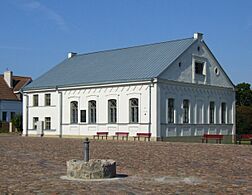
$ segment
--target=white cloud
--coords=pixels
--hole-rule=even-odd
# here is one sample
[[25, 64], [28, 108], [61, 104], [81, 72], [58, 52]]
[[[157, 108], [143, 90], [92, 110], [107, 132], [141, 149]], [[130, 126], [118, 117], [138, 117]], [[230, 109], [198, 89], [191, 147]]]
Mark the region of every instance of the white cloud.
[[44, 5], [38, 1], [34, 0], [25, 0], [20, 3], [19, 2], [19, 7], [20, 6], [27, 10], [32, 11], [37, 11], [39, 12], [53, 22], [62, 30], [66, 31], [68, 30], [67, 25], [64, 19], [61, 15], [57, 13], [53, 10]]

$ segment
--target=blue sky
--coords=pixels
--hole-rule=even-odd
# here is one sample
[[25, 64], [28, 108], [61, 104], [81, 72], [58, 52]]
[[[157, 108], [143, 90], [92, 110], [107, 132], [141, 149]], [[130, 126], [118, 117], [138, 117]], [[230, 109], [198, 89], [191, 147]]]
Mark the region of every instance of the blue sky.
[[13, 71], [15, 75], [23, 75], [30, 76], [34, 79], [65, 59], [69, 51], [80, 53], [131, 46], [183, 38], [192, 37], [194, 32], [200, 32], [204, 33], [204, 40], [212, 51], [226, 72], [234, 83], [247, 82], [252, 83], [252, 0], [246, 0], [175, 0], [64, 0], [11, 0], [9, 1], [1, 0], [0, 9], [0, 73], [3, 73], [7, 68]]

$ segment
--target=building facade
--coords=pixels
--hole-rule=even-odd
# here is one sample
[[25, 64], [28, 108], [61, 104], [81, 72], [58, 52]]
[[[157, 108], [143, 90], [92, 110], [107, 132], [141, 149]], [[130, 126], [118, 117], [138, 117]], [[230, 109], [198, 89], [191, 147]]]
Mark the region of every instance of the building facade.
[[13, 76], [13, 75], [12, 71], [6, 70], [3, 75], [0, 75], [0, 121], [5, 122], [10, 122], [13, 117], [17, 114], [21, 114], [22, 112], [22, 101], [21, 88], [25, 86], [30, 82], [31, 82], [31, 78], [29, 77], [17, 76]]
[[129, 136], [135, 136], [138, 132], [151, 133], [154, 141], [171, 137], [192, 136], [199, 136], [205, 133], [235, 135], [235, 93], [234, 86], [203, 40], [202, 33], [195, 33], [193, 38], [184, 39], [134, 47], [78, 55], [74, 53], [70, 53], [67, 59], [33, 82], [24, 89], [23, 114], [23, 135], [37, 135], [37, 121], [43, 121], [43, 135], [48, 136], [91, 136], [103, 131], [108, 132], [112, 136], [117, 132], [129, 132]]

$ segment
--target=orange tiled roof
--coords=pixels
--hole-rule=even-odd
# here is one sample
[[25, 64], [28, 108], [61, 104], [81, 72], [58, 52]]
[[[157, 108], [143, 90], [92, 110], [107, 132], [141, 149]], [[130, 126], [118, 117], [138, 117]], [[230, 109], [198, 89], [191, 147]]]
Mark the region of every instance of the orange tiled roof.
[[13, 81], [13, 88], [9, 88], [9, 87], [5, 81], [3, 75], [0, 75], [0, 100], [16, 100], [16, 101], [20, 100], [19, 97], [13, 92], [18, 92], [21, 88], [28, 84], [31, 80], [31, 78], [30, 77], [14, 76], [12, 77]]

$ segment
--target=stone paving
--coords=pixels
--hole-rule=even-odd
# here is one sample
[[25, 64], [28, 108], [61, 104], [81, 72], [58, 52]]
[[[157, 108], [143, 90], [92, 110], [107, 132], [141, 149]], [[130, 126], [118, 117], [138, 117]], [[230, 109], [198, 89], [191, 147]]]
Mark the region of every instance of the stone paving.
[[0, 136], [0, 194], [37, 194], [42, 195], [49, 194], [53, 195], [60, 194], [99, 194], [103, 195], [110, 194], [127, 194], [131, 195], [136, 194], [252, 194], [252, 145], [216, 145], [216, 144], [152, 142], [115, 141], [103, 140], [91, 141], [90, 146], [90, 158], [113, 159], [117, 162], [117, 173], [120, 174], [119, 179], [103, 181], [74, 181], [61, 179], [61, 177], [66, 175], [66, 161], [73, 159], [83, 159], [82, 151], [83, 140], [79, 139], [39, 138], [12, 136]]

